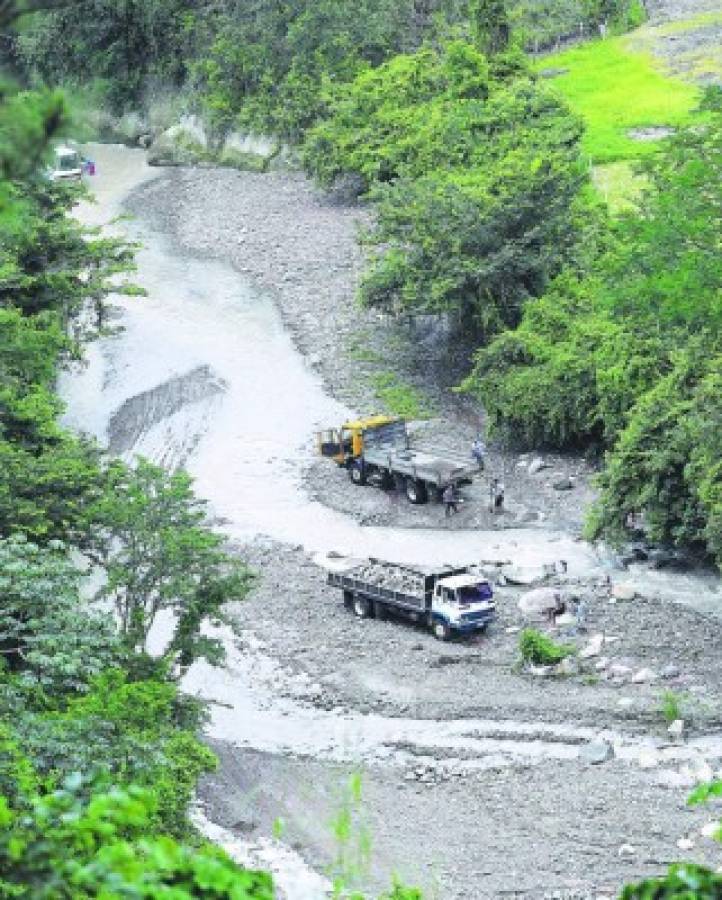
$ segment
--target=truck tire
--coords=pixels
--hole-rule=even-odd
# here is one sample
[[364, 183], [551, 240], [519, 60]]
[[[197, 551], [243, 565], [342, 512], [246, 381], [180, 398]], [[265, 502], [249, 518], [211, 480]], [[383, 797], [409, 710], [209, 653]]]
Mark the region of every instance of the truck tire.
[[426, 503], [428, 499], [428, 492], [426, 484], [422, 480], [411, 478], [407, 478], [405, 487], [406, 497], [410, 503], [418, 505]]
[[376, 600], [373, 605], [374, 617], [378, 620], [382, 621], [386, 619], [386, 609], [384, 604]]
[[343, 599], [344, 607], [349, 611], [353, 609], [354, 596], [353, 592], [348, 590], [343, 590]]
[[433, 625], [433, 632], [435, 637], [439, 640], [444, 641], [448, 641], [451, 635], [451, 630], [446, 622], [442, 621], [436, 621]]
[[354, 460], [349, 464], [348, 471], [348, 476], [352, 483], [358, 486], [362, 486], [366, 484], [367, 480], [367, 474], [362, 462], [358, 460]]
[[356, 616], [360, 618], [366, 618], [370, 617], [372, 610], [371, 604], [368, 599], [360, 595], [355, 595], [353, 602], [353, 610]]

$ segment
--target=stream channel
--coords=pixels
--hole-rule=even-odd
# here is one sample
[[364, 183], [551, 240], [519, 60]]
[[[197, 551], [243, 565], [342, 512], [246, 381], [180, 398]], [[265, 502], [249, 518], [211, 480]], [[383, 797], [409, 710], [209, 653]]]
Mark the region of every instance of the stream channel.
[[[574, 575], [604, 574], [606, 565], [592, 545], [543, 527], [488, 532], [366, 527], [308, 498], [301, 476], [314, 451], [313, 432], [353, 413], [335, 401], [295, 347], [271, 298], [259, 292], [227, 263], [180, 255], [166, 236], [151, 230], [141, 219], [122, 218], [123, 201], [133, 189], [154, 176], [141, 151], [99, 145], [91, 150], [99, 169], [91, 185], [98, 203], [81, 205], [77, 216], [87, 225], [102, 225], [141, 243], [135, 281], [149, 293], [146, 298], [115, 298], [115, 323], [123, 328], [88, 347], [86, 362], [61, 376], [60, 391], [67, 405], [66, 425], [93, 435], [112, 452], [129, 460], [139, 454], [169, 467], [184, 466], [194, 478], [197, 493], [208, 500], [213, 517], [235, 544], [260, 539], [302, 547], [326, 565], [329, 552], [355, 557], [371, 555], [411, 563], [474, 563], [485, 557], [511, 558], [518, 565], [536, 565], [563, 557]], [[418, 745], [442, 766], [482, 767], [520, 760], [576, 757], [580, 745], [596, 736], [589, 729], [520, 722], [412, 720], [316, 709], [300, 691], [297, 701], [276, 689], [291, 677], [247, 635], [241, 652], [227, 631], [228, 665], [224, 670], [198, 664], [186, 675], [185, 688], [213, 701], [209, 736], [255, 750], [356, 764], [406, 764], [404, 747]], [[314, 898], [323, 894], [323, 883], [282, 846], [259, 848], [251, 856], [206, 820], [205, 831], [230, 847], [241, 860], [271, 866], [289, 898]], [[718, 580], [657, 574], [656, 590], [703, 610], [722, 609]], [[610, 734], [619, 757], [638, 752], [639, 742]], [[694, 755], [695, 747], [670, 751], [670, 756]], [[709, 740], [700, 742], [697, 750], [712, 750]]]

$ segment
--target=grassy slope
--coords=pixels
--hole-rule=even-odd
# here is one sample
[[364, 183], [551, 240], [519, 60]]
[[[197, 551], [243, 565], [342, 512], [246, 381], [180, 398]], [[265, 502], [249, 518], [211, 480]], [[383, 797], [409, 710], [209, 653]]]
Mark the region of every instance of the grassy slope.
[[583, 148], [593, 163], [608, 163], [639, 158], [655, 149], [655, 142], [631, 140], [628, 134], [630, 129], [654, 126], [679, 126], [688, 123], [699, 95], [699, 88], [664, 74], [656, 65], [650, 54], [632, 49], [630, 38], [625, 36], [596, 41], [548, 57], [538, 66], [541, 70], [550, 68], [568, 70], [554, 79], [554, 84], [573, 109], [583, 116], [588, 126]]
[[722, 21], [722, 14], [712, 13], [686, 20], [641, 28], [631, 34], [588, 43], [547, 57], [537, 63], [537, 70], [563, 70], [552, 82], [574, 110], [583, 117], [587, 125], [583, 146], [593, 168], [594, 182], [615, 211], [632, 205], [642, 183], [634, 171], [634, 161], [656, 150], [659, 142], [634, 140], [629, 137], [629, 130], [657, 126], [679, 127], [691, 122], [700, 94], [698, 86], [666, 73], [662, 63], [651, 53], [658, 41], [672, 34], [684, 34]]

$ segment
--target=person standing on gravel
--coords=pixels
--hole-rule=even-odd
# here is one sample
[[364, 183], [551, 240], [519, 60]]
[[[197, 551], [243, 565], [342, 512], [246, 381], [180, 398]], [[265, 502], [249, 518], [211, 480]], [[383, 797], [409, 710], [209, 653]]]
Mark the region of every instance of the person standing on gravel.
[[472, 444], [471, 454], [477, 463], [480, 470], [484, 470], [484, 459], [486, 452], [486, 448], [479, 434], [476, 438]]
[[503, 508], [505, 491], [504, 484], [495, 476], [490, 483], [489, 489], [490, 499], [490, 505], [489, 510], [491, 513], [502, 512]]
[[458, 511], [458, 502], [455, 489], [453, 484], [448, 484], [442, 493], [442, 498], [445, 508], [445, 518], [451, 517], [452, 511], [455, 515]]

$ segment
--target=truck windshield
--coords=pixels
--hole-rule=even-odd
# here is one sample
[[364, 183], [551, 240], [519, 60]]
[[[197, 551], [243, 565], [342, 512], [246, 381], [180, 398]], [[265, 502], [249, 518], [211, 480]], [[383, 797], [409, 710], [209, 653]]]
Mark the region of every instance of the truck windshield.
[[61, 171], [71, 171], [80, 168], [80, 159], [78, 154], [72, 153], [62, 153], [57, 155], [57, 168]]
[[486, 581], [481, 583], [464, 587], [458, 589], [457, 594], [459, 603], [473, 603], [490, 599], [492, 596], [492, 591], [490, 586]]

